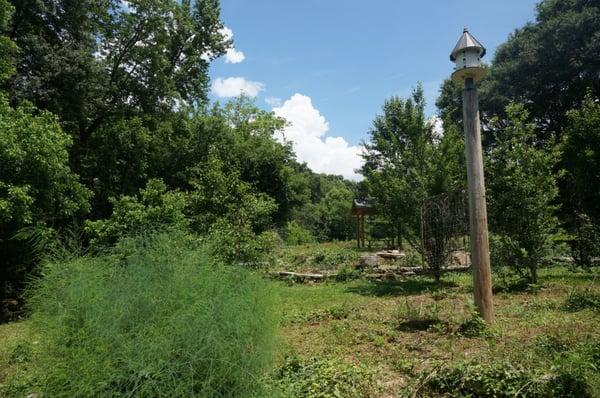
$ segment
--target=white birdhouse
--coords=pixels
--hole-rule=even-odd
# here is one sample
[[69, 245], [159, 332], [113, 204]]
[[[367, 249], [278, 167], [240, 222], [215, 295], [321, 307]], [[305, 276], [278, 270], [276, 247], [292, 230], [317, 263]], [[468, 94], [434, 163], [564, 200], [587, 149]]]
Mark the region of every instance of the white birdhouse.
[[450, 60], [455, 63], [456, 66], [451, 78], [456, 82], [463, 82], [466, 78], [473, 78], [475, 82], [480, 80], [485, 76], [485, 71], [481, 59], [485, 56], [486, 50], [481, 43], [470, 34], [467, 28], [465, 28], [463, 34], [454, 48], [450, 56]]

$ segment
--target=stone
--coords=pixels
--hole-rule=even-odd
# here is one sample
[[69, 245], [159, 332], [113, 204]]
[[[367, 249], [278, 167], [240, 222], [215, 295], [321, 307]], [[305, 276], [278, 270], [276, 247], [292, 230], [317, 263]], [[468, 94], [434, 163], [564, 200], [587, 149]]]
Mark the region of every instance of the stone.
[[358, 264], [358, 268], [374, 268], [378, 266], [381, 262], [382, 258], [375, 254], [369, 253], [371, 254], [365, 254], [360, 257]]

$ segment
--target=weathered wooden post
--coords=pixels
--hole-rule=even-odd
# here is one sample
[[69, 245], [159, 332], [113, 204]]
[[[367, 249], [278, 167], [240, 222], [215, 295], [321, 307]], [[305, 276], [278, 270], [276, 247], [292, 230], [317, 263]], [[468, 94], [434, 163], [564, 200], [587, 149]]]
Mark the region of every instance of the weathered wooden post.
[[473, 268], [474, 300], [479, 313], [488, 323], [493, 322], [493, 306], [491, 273], [484, 178], [478, 97], [476, 83], [482, 79], [485, 74], [481, 59], [485, 55], [486, 50], [481, 43], [470, 34], [466, 27], [463, 34], [449, 57], [457, 65], [451, 79], [464, 85], [463, 96], [463, 119], [466, 147], [470, 224], [471, 252]]

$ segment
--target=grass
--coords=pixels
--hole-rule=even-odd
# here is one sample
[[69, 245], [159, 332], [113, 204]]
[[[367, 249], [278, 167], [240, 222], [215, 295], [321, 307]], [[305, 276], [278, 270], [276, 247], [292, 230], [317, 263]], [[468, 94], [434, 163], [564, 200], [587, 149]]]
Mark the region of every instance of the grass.
[[[556, 363], [554, 356], [540, 356], [538, 347], [540, 338], [554, 335], [570, 347], [600, 340], [600, 314], [592, 309], [585, 309], [585, 313], [565, 311], [563, 303], [574, 288], [600, 293], [600, 286], [594, 283], [594, 274], [574, 273], [562, 266], [540, 270], [541, 288], [537, 290], [503, 291], [494, 295], [496, 320], [492, 328], [482, 328], [480, 323], [473, 319], [471, 276], [467, 274], [446, 275], [439, 286], [429, 278], [413, 276], [394, 282], [375, 282], [361, 279], [344, 283], [330, 282], [319, 284], [291, 285], [273, 281], [279, 291], [283, 334], [288, 353], [306, 360], [313, 358], [329, 359], [349, 364], [365, 366], [375, 372], [380, 391], [377, 396], [410, 396], [417, 390], [426, 395], [420, 383], [442, 364], [465, 364], [474, 361], [491, 369], [487, 374], [500, 374], [494, 367], [506, 362], [525, 369], [538, 369], [541, 373], [548, 372]], [[299, 255], [299, 248], [293, 248], [295, 255]], [[340, 313], [344, 316], [326, 315]]]
[[[430, 278], [413, 276], [392, 282], [378, 282], [361, 279], [342, 282], [330, 281], [312, 284], [292, 284], [281, 281], [268, 281], [277, 296], [276, 312], [279, 319], [280, 342], [271, 378], [276, 394], [302, 397], [371, 396], [376, 397], [480, 395], [503, 396], [497, 390], [529, 392], [532, 397], [540, 384], [552, 386], [540, 396], [567, 396], [569, 391], [578, 391], [579, 396], [600, 397], [600, 379], [596, 370], [600, 367], [600, 349], [593, 344], [600, 341], [600, 314], [589, 302], [595, 303], [600, 287], [596, 281], [597, 273], [574, 273], [563, 267], [541, 269], [539, 289], [504, 289], [494, 295], [495, 323], [487, 328], [473, 317], [471, 278], [469, 274], [444, 275], [442, 284], [437, 285]], [[340, 259], [337, 265], [333, 259], [327, 266], [333, 270], [348, 266], [360, 253], [347, 244], [295, 246], [279, 253], [280, 263], [296, 258], [310, 258], [325, 252], [325, 258]], [[0, 326], [0, 360], [0, 378], [23, 370], [9, 361], [22, 340], [31, 340], [30, 321]], [[574, 309], [564, 303], [583, 303]], [[308, 259], [304, 266], [313, 267]]]

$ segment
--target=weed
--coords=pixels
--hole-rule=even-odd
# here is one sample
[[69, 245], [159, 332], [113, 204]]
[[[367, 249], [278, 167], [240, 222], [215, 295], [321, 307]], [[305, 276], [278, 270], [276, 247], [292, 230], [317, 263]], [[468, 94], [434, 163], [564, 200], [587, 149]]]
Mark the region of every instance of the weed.
[[375, 372], [367, 367], [355, 365], [332, 359], [315, 359], [303, 360], [297, 357], [290, 357], [275, 375], [274, 382], [278, 387], [282, 396], [288, 397], [321, 398], [337, 397], [342, 398], [359, 398], [373, 396], [377, 393], [378, 387], [375, 378]]
[[31, 358], [32, 354], [32, 349], [30, 344], [26, 342], [19, 342], [15, 347], [12, 352], [8, 360], [8, 364], [16, 364], [20, 363], [29, 362]]
[[424, 385], [429, 392], [451, 396], [476, 397], [492, 397], [496, 398], [507, 397], [534, 397], [541, 396], [541, 382], [535, 375], [520, 367], [508, 364], [493, 364], [489, 365], [473, 364], [461, 364], [453, 367], [443, 367], [424, 376]]
[[493, 336], [493, 333], [488, 326], [483, 318], [477, 313], [473, 312], [469, 318], [468, 318], [460, 324], [457, 331], [459, 335], [466, 337], [489, 337]]
[[292, 323], [307, 323], [316, 324], [324, 321], [331, 320], [340, 320], [345, 319], [356, 309], [347, 305], [338, 305], [322, 310], [317, 310], [302, 314], [298, 314], [292, 318]]
[[577, 312], [586, 309], [591, 309], [600, 312], [600, 293], [593, 291], [589, 288], [584, 289], [574, 289], [570, 291], [567, 295], [563, 304], [564, 309], [569, 312]]
[[536, 337], [535, 342], [537, 350], [544, 354], [549, 355], [553, 355], [564, 352], [568, 350], [568, 344], [558, 336], [553, 334], [544, 334]]

